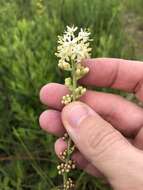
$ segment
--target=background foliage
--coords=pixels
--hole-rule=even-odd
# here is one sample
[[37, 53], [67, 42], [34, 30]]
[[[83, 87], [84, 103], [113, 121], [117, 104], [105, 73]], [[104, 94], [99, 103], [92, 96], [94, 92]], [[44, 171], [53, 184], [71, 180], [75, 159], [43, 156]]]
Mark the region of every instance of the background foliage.
[[[57, 161], [53, 148], [55, 137], [45, 133], [39, 128], [38, 117], [42, 111], [47, 108], [41, 105], [38, 95], [41, 87], [45, 84], [52, 81], [57, 82], [62, 82], [62, 76], [57, 67], [57, 61], [54, 54], [56, 47], [57, 35], [62, 33], [66, 25], [73, 25], [81, 27], [86, 27], [90, 28], [94, 42], [92, 43], [93, 51], [93, 57], [108, 57], [137, 58], [134, 52], [134, 43], [130, 38], [132, 37], [126, 35], [126, 28], [124, 20], [125, 14], [128, 13], [128, 7], [134, 7], [128, 4], [125, 9], [123, 1], [113, 0], [39, 0], [0, 0], [0, 98], [0, 188], [2, 190], [54, 190], [56, 185], [60, 183], [60, 179], [57, 175], [56, 167]], [[81, 171], [72, 176], [77, 179], [77, 190], [92, 190], [94, 189], [101, 190], [109, 189], [103, 182], [91, 177]], [[138, 1], [138, 4], [143, 1]]]

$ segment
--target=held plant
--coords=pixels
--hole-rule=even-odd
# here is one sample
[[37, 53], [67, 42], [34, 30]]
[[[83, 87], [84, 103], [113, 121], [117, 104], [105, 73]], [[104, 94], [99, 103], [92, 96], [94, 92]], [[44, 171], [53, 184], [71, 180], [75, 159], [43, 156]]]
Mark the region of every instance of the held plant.
[[[65, 84], [67, 88], [68, 88], [70, 93], [62, 97], [62, 101], [61, 99], [62, 104], [66, 105], [78, 99], [86, 92], [86, 88], [82, 86], [78, 86], [77, 82], [80, 79], [89, 72], [89, 68], [87, 67], [82, 66], [81, 63], [82, 59], [89, 58], [90, 56], [91, 48], [89, 47], [91, 39], [90, 38], [90, 32], [81, 28], [79, 32], [77, 32], [78, 28], [73, 26], [74, 27], [71, 27], [67, 26], [67, 30], [64, 32], [63, 36], [59, 36], [58, 39], [58, 44], [56, 56], [60, 59], [58, 64], [59, 68], [63, 70], [68, 71], [70, 76], [67, 78], [65, 78]], [[75, 163], [71, 158], [73, 153], [75, 149], [75, 146], [70, 138], [67, 133], [65, 133], [62, 139], [67, 142], [67, 147], [64, 151], [60, 153], [60, 155], [62, 162], [57, 167], [59, 175], [63, 175], [63, 184], [62, 189], [65, 190], [71, 190], [75, 188], [75, 185], [73, 181], [70, 177], [70, 171], [75, 168]]]

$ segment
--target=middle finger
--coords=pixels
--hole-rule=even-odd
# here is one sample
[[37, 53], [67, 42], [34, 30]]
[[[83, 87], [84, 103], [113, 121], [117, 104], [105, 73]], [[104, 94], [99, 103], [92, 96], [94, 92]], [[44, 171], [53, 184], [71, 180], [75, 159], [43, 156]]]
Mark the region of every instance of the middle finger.
[[[126, 100], [120, 96], [107, 93], [91, 91], [87, 91], [85, 95], [79, 99], [91, 107], [107, 121], [111, 123], [114, 127], [124, 134], [124, 135], [129, 136], [135, 135], [138, 131], [143, 125], [143, 110], [135, 104]], [[40, 98], [43, 103], [53, 108], [53, 109], [57, 109], [61, 110], [63, 106], [62, 106], [61, 102], [62, 96], [64, 96], [68, 92], [67, 88], [63, 85], [54, 83], [52, 83], [43, 87], [40, 93]]]

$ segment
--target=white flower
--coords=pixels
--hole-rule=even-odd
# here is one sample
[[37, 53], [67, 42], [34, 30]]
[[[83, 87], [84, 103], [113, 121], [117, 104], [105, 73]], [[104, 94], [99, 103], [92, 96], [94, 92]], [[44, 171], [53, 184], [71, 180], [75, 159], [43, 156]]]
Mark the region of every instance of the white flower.
[[[81, 27], [79, 34], [78, 33], [78, 38], [84, 41], [85, 42], [89, 41], [90, 32], [84, 31]], [[91, 40], [90, 39], [90, 41], [91, 41]]]
[[90, 32], [88, 32], [85, 30], [84, 30], [81, 28], [79, 33], [76, 35], [77, 30], [78, 28], [73, 26], [71, 27], [67, 26], [67, 30], [65, 31], [63, 36], [58, 36], [58, 44], [56, 56], [61, 59], [58, 61], [61, 62], [69, 62], [69, 64], [71, 60], [76, 61], [74, 62], [79, 63], [82, 59], [89, 58], [90, 56], [91, 49], [89, 46], [90, 44], [88, 43], [92, 40], [88, 37], [90, 36]]
[[67, 26], [67, 31], [64, 32], [65, 34], [70, 36], [74, 35], [74, 34], [77, 30], [78, 28], [73, 26], [71, 27]]

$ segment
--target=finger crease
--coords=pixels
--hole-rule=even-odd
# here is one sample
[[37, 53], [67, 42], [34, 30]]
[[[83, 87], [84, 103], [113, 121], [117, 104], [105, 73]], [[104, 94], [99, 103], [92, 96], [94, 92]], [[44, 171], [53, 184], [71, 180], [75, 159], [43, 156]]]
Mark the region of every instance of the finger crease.
[[114, 86], [114, 85], [116, 82], [117, 81], [120, 68], [120, 63], [119, 61], [116, 65], [116, 68], [114, 73], [115, 73], [113, 76], [112, 80], [111, 81], [111, 82], [108, 87], [110, 87]]
[[136, 94], [139, 92], [143, 83], [143, 79], [142, 79], [138, 81], [135, 85], [133, 89], [133, 93]]

